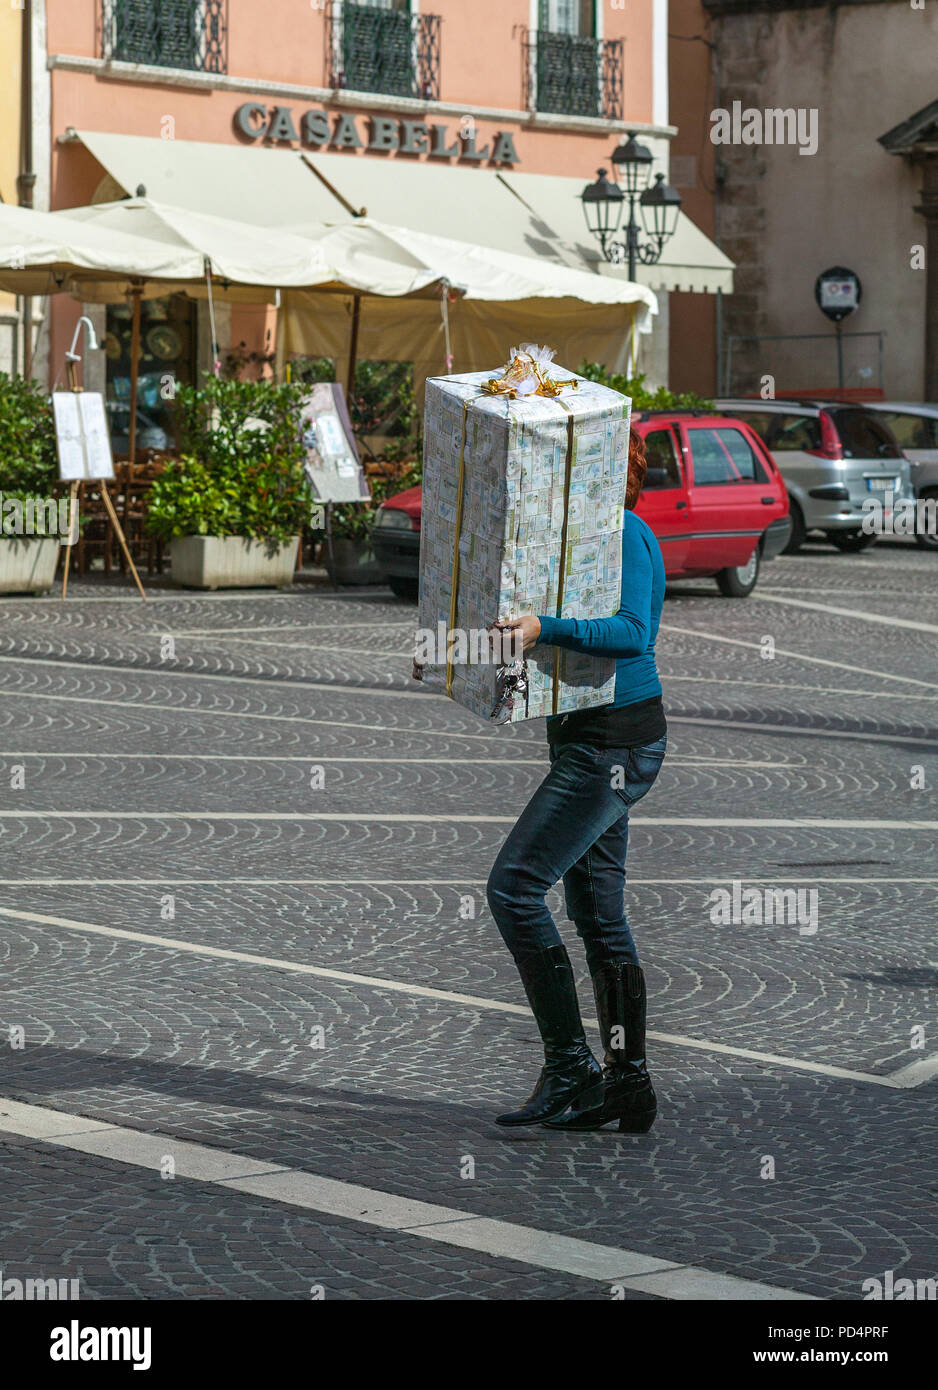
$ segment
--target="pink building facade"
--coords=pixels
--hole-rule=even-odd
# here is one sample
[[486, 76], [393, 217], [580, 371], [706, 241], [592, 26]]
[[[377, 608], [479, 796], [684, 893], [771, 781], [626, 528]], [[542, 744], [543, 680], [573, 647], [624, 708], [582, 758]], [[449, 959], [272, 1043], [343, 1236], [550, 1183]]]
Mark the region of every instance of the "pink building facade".
[[[420, 226], [431, 212], [450, 235], [492, 246], [500, 244], [499, 218], [477, 207], [477, 192], [502, 184], [520, 199], [537, 192], [531, 208], [543, 241], [531, 240], [528, 254], [554, 254], [561, 243], [566, 262], [609, 273], [585, 224], [578, 194], [631, 130], [652, 150], [655, 171], [667, 174], [669, 145], [667, 0], [375, 0], [370, 6], [343, 0], [128, 0], [32, 0], [36, 206], [56, 210], [133, 195], [141, 186], [153, 198], [275, 226], [321, 217], [325, 193], [343, 216], [369, 203], [369, 176], [380, 186], [380, 208], [367, 211], [399, 225]], [[668, 379], [667, 295], [673, 288], [713, 295], [728, 275], [716, 249], [704, 274], [699, 233], [689, 269], [676, 251], [669, 266], [642, 267], [638, 276], [660, 296], [655, 330], [642, 344], [641, 366], [656, 382]], [[218, 341], [259, 354], [269, 345], [273, 309], [235, 305], [222, 311]], [[54, 377], [80, 307], [62, 296], [50, 305], [44, 348], [47, 368]], [[189, 372], [208, 367], [202, 306], [193, 310]], [[290, 152], [290, 195], [281, 203], [268, 175]], [[435, 171], [459, 170], [443, 192]], [[387, 170], [402, 168], [399, 197]], [[299, 158], [304, 152], [318, 165], [316, 173]]]

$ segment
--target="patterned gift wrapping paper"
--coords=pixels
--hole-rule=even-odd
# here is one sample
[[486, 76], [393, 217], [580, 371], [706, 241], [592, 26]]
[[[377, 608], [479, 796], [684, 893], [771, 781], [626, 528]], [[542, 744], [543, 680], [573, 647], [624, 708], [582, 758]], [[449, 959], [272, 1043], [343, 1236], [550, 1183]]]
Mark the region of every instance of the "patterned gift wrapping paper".
[[[587, 618], [613, 616], [620, 606], [623, 508], [628, 466], [630, 399], [584, 378], [554, 399], [534, 395], [515, 399], [482, 393], [482, 384], [497, 373], [485, 372], [428, 379], [426, 391], [419, 622], [422, 631], [480, 633], [496, 621], [532, 614], [557, 614], [569, 458], [566, 549], [559, 616]], [[529, 693], [512, 711], [511, 722], [612, 703], [616, 662], [544, 646], [528, 654]], [[452, 699], [489, 719], [496, 697], [497, 664], [467, 660], [457, 651], [452, 673]], [[461, 455], [464, 461], [455, 622], [450, 623]], [[425, 683], [446, 689], [446, 651], [438, 641], [434, 660], [424, 667]], [[550, 377], [564, 381], [576, 375], [553, 365]]]

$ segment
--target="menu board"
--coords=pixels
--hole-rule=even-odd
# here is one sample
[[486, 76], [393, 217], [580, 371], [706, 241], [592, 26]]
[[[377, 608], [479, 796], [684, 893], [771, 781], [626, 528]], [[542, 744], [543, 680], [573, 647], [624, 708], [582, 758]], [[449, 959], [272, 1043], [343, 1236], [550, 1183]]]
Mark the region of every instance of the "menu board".
[[114, 466], [103, 396], [99, 393], [69, 392], [53, 393], [52, 399], [58, 452], [60, 479], [64, 481], [82, 481], [114, 478]]
[[368, 500], [370, 494], [358, 454], [341, 383], [317, 383], [304, 401], [301, 413], [301, 430], [306, 453], [305, 468], [313, 493], [318, 500], [328, 502], [346, 502]]

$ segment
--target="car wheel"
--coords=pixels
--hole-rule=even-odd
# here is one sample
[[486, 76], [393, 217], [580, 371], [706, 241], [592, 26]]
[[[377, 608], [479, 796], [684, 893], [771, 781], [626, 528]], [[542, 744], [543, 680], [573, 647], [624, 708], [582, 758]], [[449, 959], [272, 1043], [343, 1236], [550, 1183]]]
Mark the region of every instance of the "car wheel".
[[388, 578], [388, 583], [393, 594], [399, 598], [412, 601], [416, 601], [418, 597], [418, 580], [413, 578], [393, 576]]
[[791, 534], [788, 542], [783, 552], [785, 554], [795, 554], [803, 547], [806, 537], [806, 529], [803, 514], [799, 505], [794, 501], [790, 499], [790, 506]]
[[[933, 519], [931, 524], [920, 528], [917, 523], [915, 538], [916, 543], [920, 548], [931, 550], [938, 550], [938, 530]], [[934, 506], [929, 510], [933, 518], [938, 507], [938, 490], [931, 489], [922, 493], [918, 500], [922, 502], [930, 501]]]
[[756, 546], [748, 563], [743, 566], [725, 568], [716, 574], [715, 578], [720, 591], [725, 597], [741, 598], [748, 597], [756, 586], [760, 568], [760, 547]]
[[825, 533], [828, 540], [839, 550], [846, 553], [856, 553], [866, 549], [875, 544], [877, 538], [875, 534], [868, 534], [860, 530], [851, 531], [829, 531]]

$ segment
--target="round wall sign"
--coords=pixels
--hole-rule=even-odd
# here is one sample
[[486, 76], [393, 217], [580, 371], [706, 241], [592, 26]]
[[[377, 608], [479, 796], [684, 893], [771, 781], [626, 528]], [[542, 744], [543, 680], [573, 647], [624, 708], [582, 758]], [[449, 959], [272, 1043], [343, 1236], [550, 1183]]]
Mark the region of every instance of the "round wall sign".
[[822, 311], [835, 322], [839, 322], [856, 309], [862, 296], [862, 285], [856, 273], [844, 267], [836, 266], [826, 270], [819, 275], [815, 283], [815, 299]]

